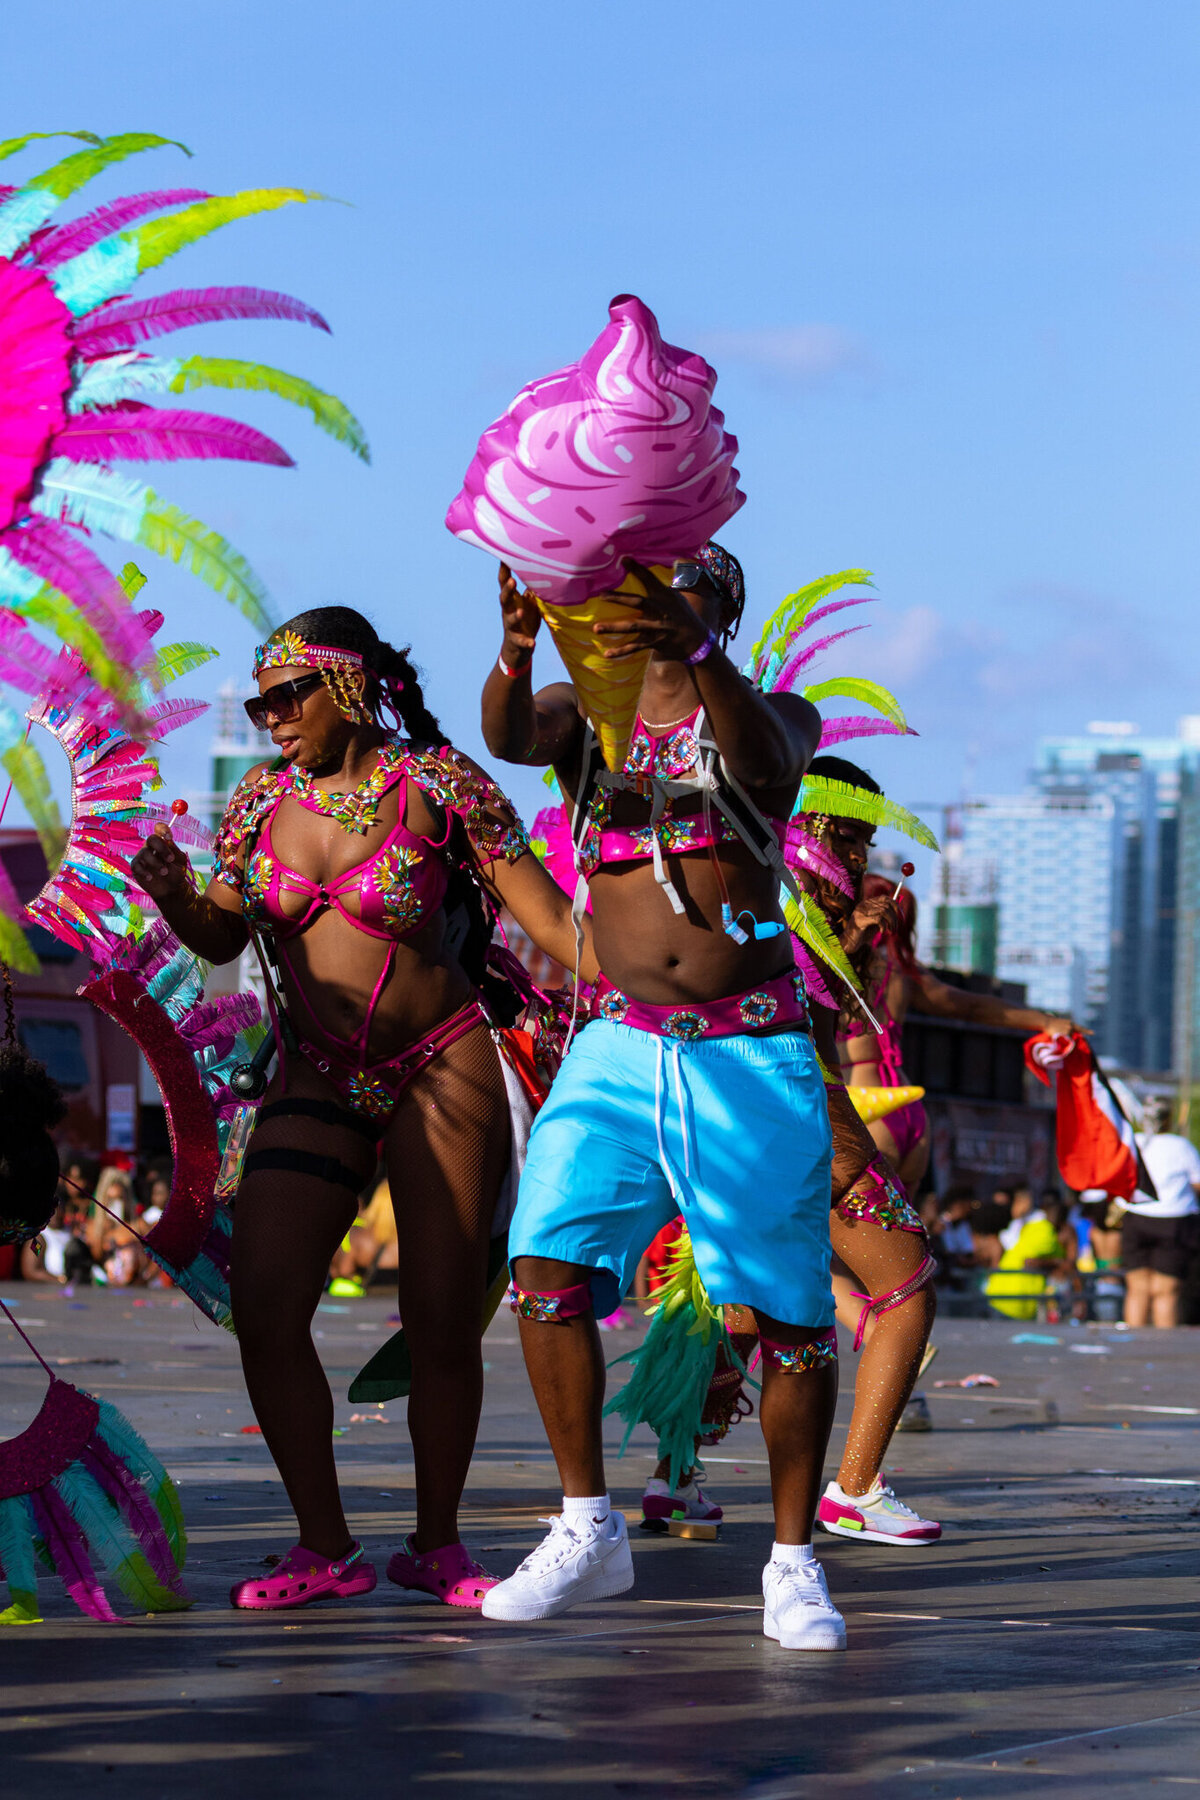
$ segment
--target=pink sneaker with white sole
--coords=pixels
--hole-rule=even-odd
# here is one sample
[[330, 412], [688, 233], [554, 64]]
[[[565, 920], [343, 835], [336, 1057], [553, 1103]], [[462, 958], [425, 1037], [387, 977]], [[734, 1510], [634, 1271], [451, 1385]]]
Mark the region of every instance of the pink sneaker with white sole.
[[877, 1476], [868, 1493], [862, 1496], [848, 1495], [835, 1480], [830, 1482], [819, 1504], [817, 1521], [826, 1532], [862, 1540], [901, 1545], [928, 1544], [940, 1538], [942, 1530], [939, 1522], [922, 1518], [897, 1498], [893, 1490]]
[[722, 1508], [708, 1500], [693, 1477], [673, 1492], [663, 1480], [653, 1478], [647, 1483], [643, 1498], [643, 1520], [648, 1521], [668, 1521], [672, 1519], [696, 1520], [717, 1523], [724, 1517]]

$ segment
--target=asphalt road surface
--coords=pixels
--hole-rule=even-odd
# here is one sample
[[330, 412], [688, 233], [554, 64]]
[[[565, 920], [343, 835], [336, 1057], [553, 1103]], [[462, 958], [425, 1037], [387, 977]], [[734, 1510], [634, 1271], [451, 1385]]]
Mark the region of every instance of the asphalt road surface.
[[[1200, 1791], [1200, 1335], [949, 1320], [934, 1332], [941, 1353], [923, 1381], [935, 1429], [897, 1438], [887, 1470], [901, 1496], [946, 1527], [939, 1545], [898, 1549], [824, 1537], [817, 1547], [850, 1633], [847, 1655], [789, 1653], [761, 1637], [760, 1571], [772, 1538], [764, 1446], [755, 1418], [742, 1423], [708, 1459], [708, 1489], [727, 1508], [716, 1544], [647, 1537], [634, 1529], [653, 1450], [644, 1431], [609, 1471], [614, 1500], [629, 1514], [638, 1582], [632, 1593], [536, 1626], [490, 1624], [473, 1613], [408, 1599], [383, 1579], [385, 1560], [411, 1526], [412, 1468], [401, 1403], [354, 1408], [342, 1398], [351, 1375], [394, 1327], [387, 1298], [321, 1305], [318, 1339], [337, 1397], [338, 1450], [349, 1517], [381, 1574], [372, 1595], [272, 1616], [231, 1611], [228, 1586], [292, 1544], [294, 1523], [242, 1391], [235, 1344], [175, 1296], [13, 1286], [0, 1290], [61, 1376], [119, 1405], [167, 1462], [181, 1489], [190, 1535], [191, 1612], [102, 1625], [81, 1617], [52, 1578], [42, 1581], [44, 1623], [0, 1632], [0, 1762], [6, 1792], [31, 1800], [70, 1795], [172, 1800], [247, 1793], [261, 1800], [396, 1794], [601, 1797], [663, 1793], [773, 1800], [812, 1796], [1105, 1796]], [[542, 1534], [560, 1495], [521, 1362], [514, 1320], [504, 1312], [488, 1334], [485, 1413], [464, 1514], [464, 1536], [494, 1572], [507, 1575]], [[0, 1436], [21, 1431], [37, 1411], [46, 1378], [1, 1319]], [[854, 1359], [843, 1344], [843, 1390], [829, 1473], [844, 1435]], [[996, 1376], [999, 1388], [934, 1387], [979, 1371]], [[607, 1338], [614, 1356], [638, 1340], [633, 1330]], [[1058, 1342], [1016, 1343], [1026, 1331]]]

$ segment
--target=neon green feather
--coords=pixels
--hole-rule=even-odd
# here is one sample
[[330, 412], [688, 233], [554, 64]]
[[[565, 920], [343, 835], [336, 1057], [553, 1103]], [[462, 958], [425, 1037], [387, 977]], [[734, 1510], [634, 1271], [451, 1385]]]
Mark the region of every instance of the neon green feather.
[[49, 867], [57, 870], [65, 848], [67, 835], [56, 801], [53, 796], [45, 765], [38, 751], [27, 740], [12, 745], [4, 752], [0, 759], [37, 832]]
[[23, 973], [38, 974], [40, 967], [38, 960], [31, 949], [21, 924], [0, 911], [0, 960]]
[[783, 650], [791, 637], [819, 602], [842, 587], [850, 584], [873, 586], [872, 573], [866, 570], [848, 569], [827, 575], [788, 595], [767, 620], [750, 654], [750, 660], [756, 671], [774, 654]]
[[785, 897], [783, 903], [784, 916], [790, 931], [804, 943], [811, 953], [832, 968], [853, 991], [861, 992], [861, 984], [819, 904], [801, 889], [799, 903], [791, 894]]
[[272, 622], [267, 608], [265, 590], [247, 562], [218, 533], [148, 491], [146, 506], [138, 528], [138, 542], [182, 565], [230, 601], [264, 634], [270, 630]]
[[803, 697], [814, 704], [831, 697], [847, 698], [872, 706], [901, 730], [907, 731], [907, 722], [900, 704], [888, 689], [873, 681], [857, 677], [836, 677], [804, 688]]
[[111, 138], [95, 140], [95, 147], [71, 155], [31, 179], [25, 187], [50, 192], [60, 201], [69, 198], [106, 169], [134, 154], [150, 149], [169, 146], [179, 148], [190, 157], [192, 153], [182, 143], [149, 133], [125, 133]]
[[218, 653], [213, 647], [197, 642], [183, 642], [160, 647], [155, 654], [159, 678], [165, 684], [169, 684], [214, 658]]
[[925, 847], [937, 852], [940, 848], [936, 837], [918, 817], [881, 794], [875, 794], [846, 782], [806, 774], [801, 791], [799, 809], [807, 813], [856, 819], [878, 827], [890, 827], [903, 832]]
[[132, 602], [147, 584], [147, 577], [134, 562], [128, 561], [124, 565], [119, 578], [119, 582], [128, 599]]
[[304, 379], [266, 365], [238, 359], [192, 356], [183, 362], [169, 385], [169, 392], [184, 393], [202, 387], [266, 391], [310, 411], [317, 426], [348, 447], [365, 462], [370, 463], [370, 453], [362, 426], [342, 401]]
[[51, 139], [57, 137], [69, 137], [98, 146], [102, 144], [104, 140], [96, 134], [85, 131], [67, 131], [63, 132], [32, 132], [0, 142], [0, 162], [18, 153], [34, 141]]
[[321, 195], [302, 190], [277, 188], [246, 190], [234, 195], [214, 197], [187, 207], [176, 213], [153, 219], [120, 235], [124, 241], [136, 245], [139, 272], [144, 272], [161, 264], [182, 249], [226, 224], [240, 218], [279, 208], [289, 203], [321, 199]]
[[110, 656], [97, 632], [68, 597], [47, 583], [29, 599], [9, 602], [11, 610], [34, 623], [49, 627], [58, 639], [77, 652], [93, 676], [106, 691], [120, 698], [128, 698], [133, 684], [128, 670]]

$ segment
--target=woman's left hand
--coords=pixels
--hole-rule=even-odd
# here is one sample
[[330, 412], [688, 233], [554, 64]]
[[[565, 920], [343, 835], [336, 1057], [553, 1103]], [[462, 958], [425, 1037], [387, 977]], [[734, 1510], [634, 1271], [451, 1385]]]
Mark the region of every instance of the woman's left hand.
[[615, 596], [630, 609], [628, 618], [597, 623], [592, 629], [598, 637], [615, 640], [601, 652], [607, 660], [619, 660], [648, 651], [657, 651], [669, 660], [686, 661], [704, 642], [709, 630], [702, 617], [688, 602], [686, 590], [677, 590], [665, 584], [650, 569], [631, 558], [625, 558], [625, 568], [646, 588], [645, 597], [625, 593]]

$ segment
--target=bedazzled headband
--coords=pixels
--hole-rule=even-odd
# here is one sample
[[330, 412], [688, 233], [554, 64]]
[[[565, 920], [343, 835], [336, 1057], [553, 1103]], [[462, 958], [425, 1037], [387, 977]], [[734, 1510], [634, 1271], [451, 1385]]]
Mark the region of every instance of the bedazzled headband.
[[344, 648], [308, 643], [295, 632], [284, 629], [256, 648], [253, 671], [255, 678], [265, 670], [283, 666], [308, 665], [322, 670], [342, 665], [357, 668], [364, 667], [364, 659], [360, 653]]
[[725, 590], [733, 604], [740, 609], [744, 602], [745, 592], [743, 571], [738, 559], [714, 541], [709, 541], [698, 552], [696, 558], [707, 571], [710, 577]]
[[349, 678], [349, 672], [364, 670], [364, 659], [360, 653], [345, 648], [309, 643], [295, 632], [283, 629], [256, 649], [253, 674], [256, 678], [265, 670], [287, 666], [312, 666], [320, 673], [337, 707], [352, 723], [363, 724], [371, 721], [372, 713], [364, 697]]

